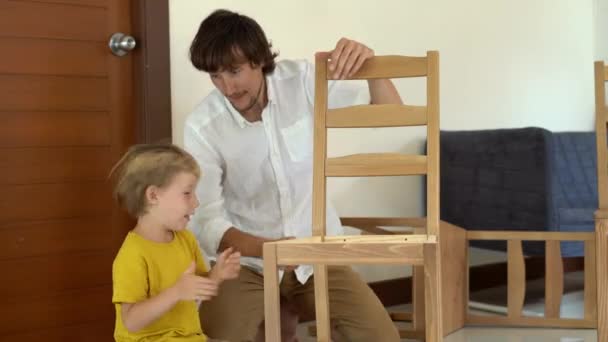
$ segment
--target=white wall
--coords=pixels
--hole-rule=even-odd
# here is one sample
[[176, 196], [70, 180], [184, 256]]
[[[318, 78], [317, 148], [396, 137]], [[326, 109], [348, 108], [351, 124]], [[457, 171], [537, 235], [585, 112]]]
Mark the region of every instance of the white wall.
[[596, 13], [595, 17], [596, 19], [595, 23], [596, 27], [595, 30], [596, 34], [595, 39], [596, 45], [596, 49], [595, 60], [605, 60], [608, 64], [608, 0], [596, 0]]
[[[213, 87], [207, 76], [195, 70], [188, 61], [188, 48], [201, 20], [216, 8], [227, 8], [249, 15], [258, 21], [280, 54], [279, 58], [312, 58], [315, 51], [331, 49], [337, 40], [343, 36], [364, 42], [379, 54], [423, 55], [427, 50], [440, 50], [441, 94], [441, 129], [473, 129], [539, 126], [554, 130], [591, 130], [593, 126], [593, 59], [608, 52], [605, 34], [608, 0], [377, 0], [373, 1], [343, 0], [311, 0], [304, 2], [281, 0], [252, 1], [242, 0], [174, 0], [170, 2], [171, 65], [174, 141], [181, 145], [183, 124], [186, 115]], [[329, 180], [329, 192], [341, 215], [418, 216], [422, 211], [422, 190], [420, 178], [377, 178], [372, 180], [352, 179]], [[384, 150], [406, 152], [420, 152], [424, 139], [424, 131], [410, 128], [378, 129], [331, 132], [329, 153], [333, 155], [359, 151]], [[425, 104], [424, 82], [418, 80], [397, 81], [397, 87], [408, 104]], [[368, 268], [365, 274], [370, 281], [404, 274], [402, 269]], [[475, 263], [487, 260], [488, 255], [473, 258]]]

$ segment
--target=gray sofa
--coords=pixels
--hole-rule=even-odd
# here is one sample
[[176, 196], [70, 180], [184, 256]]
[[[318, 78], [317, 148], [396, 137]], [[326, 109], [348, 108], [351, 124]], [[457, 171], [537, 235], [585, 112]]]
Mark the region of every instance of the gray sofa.
[[[476, 230], [563, 231], [594, 231], [593, 214], [597, 207], [596, 149], [594, 132], [551, 132], [545, 129], [530, 127], [531, 128], [467, 131], [441, 131], [441, 219], [467, 229]], [[563, 242], [562, 256], [583, 256], [582, 242]], [[527, 255], [543, 255], [545, 246], [541, 243], [525, 242], [523, 251]], [[490, 241], [479, 241], [472, 244], [486, 249], [506, 250], [506, 242]]]

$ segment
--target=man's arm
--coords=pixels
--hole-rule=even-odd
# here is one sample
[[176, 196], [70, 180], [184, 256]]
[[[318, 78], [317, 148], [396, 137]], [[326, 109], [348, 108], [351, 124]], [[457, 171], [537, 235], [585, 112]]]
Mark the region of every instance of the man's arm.
[[370, 93], [371, 100], [371, 104], [401, 104], [403, 103], [400, 96], [397, 91], [393, 83], [390, 79], [377, 79], [373, 80], [368, 80], [368, 84]]
[[246, 233], [234, 227], [230, 227], [224, 234], [220, 242], [217, 252], [218, 254], [231, 247], [242, 254], [240, 256], [249, 257], [257, 257], [261, 258], [263, 254], [263, 243], [271, 240]]
[[[271, 239], [255, 236], [241, 231], [234, 227], [230, 227], [223, 236], [218, 249], [218, 254], [231, 247], [237, 252], [240, 252], [241, 256], [245, 256], [263, 258], [263, 244], [266, 242], [271, 242], [292, 239], [296, 237], [291, 236], [275, 239]], [[289, 269], [290, 267], [285, 268]]]

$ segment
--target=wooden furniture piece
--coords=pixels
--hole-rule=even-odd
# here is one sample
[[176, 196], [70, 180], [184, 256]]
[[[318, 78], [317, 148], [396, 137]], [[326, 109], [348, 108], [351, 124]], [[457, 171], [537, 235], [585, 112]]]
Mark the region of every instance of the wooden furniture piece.
[[[347, 109], [327, 110], [326, 88], [327, 84], [326, 61], [317, 60], [317, 88], [315, 107], [315, 135], [313, 191], [313, 237], [264, 244], [266, 331], [270, 341], [279, 341], [280, 333], [277, 265], [315, 264], [315, 281], [318, 340], [329, 341], [329, 316], [326, 265], [339, 264], [408, 263], [413, 265], [413, 311], [409, 313], [392, 313], [393, 320], [412, 321], [412, 329], [400, 331], [402, 337], [441, 341], [442, 337], [465, 326], [540, 327], [598, 329], [598, 341], [608, 341], [608, 275], [605, 264], [608, 257], [608, 150], [607, 138], [608, 111], [605, 95], [605, 83], [608, 79], [608, 69], [602, 61], [595, 64], [596, 121], [599, 207], [595, 215], [596, 232], [500, 231], [468, 231], [438, 219], [438, 86], [437, 52], [429, 52], [425, 58], [383, 56], [374, 58], [353, 78], [363, 79], [369, 76], [390, 77], [378, 69], [386, 63], [402, 77], [427, 77], [427, 107], [389, 105], [352, 107]], [[342, 224], [360, 229], [367, 235], [335, 237], [325, 237], [325, 176], [379, 176], [384, 172], [391, 175], [408, 174], [427, 174], [427, 218], [342, 217]], [[393, 154], [358, 155], [326, 159], [326, 129], [333, 127], [374, 127], [416, 125], [425, 124], [428, 129], [428, 156], [405, 156]], [[507, 242], [508, 283], [507, 292], [507, 313], [503, 316], [483, 316], [468, 312], [468, 247], [471, 240], [502, 240]], [[562, 241], [581, 241], [584, 246], [584, 316], [579, 319], [559, 317], [563, 291]], [[545, 245], [545, 317], [525, 316], [522, 311], [526, 292], [524, 253], [522, 247], [522, 241], [542, 241]], [[389, 227], [413, 227], [413, 232], [385, 230]]]
[[[594, 66], [596, 118], [597, 158], [598, 182], [599, 207], [595, 215], [596, 228], [595, 245], [597, 256], [597, 306], [594, 311], [597, 315], [598, 341], [608, 341], [608, 274], [606, 265], [608, 260], [608, 155], [607, 136], [608, 108], [606, 104], [606, 90], [605, 85], [608, 80], [608, 70], [603, 61], [597, 61]], [[585, 279], [585, 286], [587, 286], [587, 276]], [[585, 309], [587, 309], [587, 302], [585, 302]]]
[[[317, 335], [319, 341], [330, 341], [330, 334], [327, 265], [376, 264], [409, 264], [424, 267], [417, 269], [424, 274], [425, 341], [442, 341], [443, 335], [441, 279], [442, 279], [439, 218], [439, 87], [438, 52], [430, 51], [425, 57], [379, 56], [366, 61], [363, 66], [351, 79], [426, 77], [427, 85], [427, 106], [391, 105], [365, 105], [331, 110], [327, 108], [327, 90], [328, 74], [326, 57], [318, 56], [316, 60], [313, 195], [313, 237], [281, 241], [264, 244], [265, 319], [266, 334], [268, 341], [280, 341], [278, 265], [313, 264], [316, 305]], [[326, 237], [326, 177], [400, 176], [398, 175], [427, 175], [427, 218], [423, 220], [424, 234], [398, 235], [397, 234]], [[359, 154], [335, 158], [327, 158], [327, 128], [416, 126], [427, 125], [428, 155], [405, 155], [393, 153]]]
[[[469, 313], [464, 303], [465, 316], [464, 324], [460, 325], [460, 321], [454, 320], [454, 324], [448, 327], [444, 323], [444, 333], [449, 333], [465, 325], [513, 327], [541, 327], [597, 329], [598, 341], [608, 341], [608, 273], [605, 266], [608, 259], [608, 152], [607, 140], [608, 108], [606, 104], [606, 91], [605, 84], [608, 79], [608, 69], [603, 62], [595, 62], [595, 71], [597, 162], [599, 207], [595, 214], [596, 225], [595, 232], [502, 231], [466, 231], [466, 247], [470, 241], [477, 240], [507, 241], [508, 284], [507, 289], [507, 316], [483, 316]], [[584, 247], [584, 313], [582, 319], [560, 318], [560, 311], [564, 282], [561, 246], [561, 241], [580, 241]], [[545, 310], [544, 317], [535, 317], [525, 316], [522, 312], [526, 291], [525, 276], [526, 272], [522, 245], [522, 241], [542, 241], [545, 245]], [[378, 233], [383, 231], [380, 226], [421, 226], [420, 222], [409, 220], [389, 220], [362, 218], [342, 218], [343, 224], [357, 227], [367, 232]], [[468, 303], [468, 274], [464, 283], [446, 281], [448, 270], [454, 265], [446, 267], [449, 262], [454, 261], [444, 256], [440, 259], [444, 278], [442, 293], [444, 293], [443, 310], [447, 317], [446, 311], [455, 307], [445, 300], [446, 292], [460, 295], [463, 289]], [[420, 289], [419, 272], [413, 272], [414, 308], [413, 313], [392, 313], [393, 319], [398, 320], [413, 321], [416, 328], [417, 310], [421, 309], [416, 303]], [[446, 251], [458, 252], [460, 246], [450, 243], [449, 248], [441, 247], [442, 254]], [[402, 337], [420, 337], [419, 330], [412, 335], [402, 331]], [[452, 226], [452, 231], [460, 236], [459, 227]], [[447, 234], [442, 230], [442, 247], [445, 242]], [[448, 224], [441, 222], [440, 227]]]

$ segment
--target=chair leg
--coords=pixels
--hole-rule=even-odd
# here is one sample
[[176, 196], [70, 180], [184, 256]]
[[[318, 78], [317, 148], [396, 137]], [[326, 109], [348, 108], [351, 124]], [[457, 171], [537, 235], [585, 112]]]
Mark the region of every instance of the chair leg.
[[426, 328], [425, 332], [426, 338], [426, 342], [439, 342], [443, 341], [443, 320], [441, 286], [441, 269], [440, 260], [438, 255], [439, 251], [436, 244], [426, 244], [423, 251], [424, 255], [425, 289], [425, 310]]
[[[425, 282], [424, 267], [420, 266], [412, 266], [412, 309], [413, 317], [412, 322], [413, 330], [419, 333], [424, 333], [425, 329], [425, 296], [424, 292]], [[423, 228], [414, 228], [414, 234], [425, 234], [425, 229]]]
[[596, 226], [596, 258], [597, 294], [597, 303], [598, 331], [597, 333], [598, 341], [608, 341], [608, 272], [606, 269], [606, 262], [608, 259], [608, 220], [604, 219], [598, 219]]
[[420, 266], [413, 266], [412, 269], [412, 303], [412, 307], [413, 319], [412, 320], [413, 330], [417, 332], [424, 332], [425, 328], [425, 308], [424, 304], [425, 298], [424, 290], [425, 284], [424, 267]]
[[266, 341], [281, 341], [280, 305], [280, 298], [278, 274], [277, 261], [276, 245], [266, 243], [263, 247], [264, 277], [264, 301], [265, 323], [265, 331]]
[[314, 277], [315, 299], [315, 305], [317, 329], [317, 341], [322, 342], [331, 342], [331, 332], [329, 310], [328, 285], [327, 272], [327, 265], [314, 265]]

